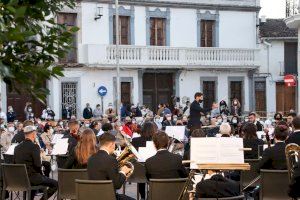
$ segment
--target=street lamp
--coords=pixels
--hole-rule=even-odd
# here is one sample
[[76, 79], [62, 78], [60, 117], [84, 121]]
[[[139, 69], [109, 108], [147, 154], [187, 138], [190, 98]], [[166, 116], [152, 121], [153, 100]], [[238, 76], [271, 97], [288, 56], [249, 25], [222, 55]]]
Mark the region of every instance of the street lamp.
[[116, 28], [115, 26], [116, 34], [116, 60], [117, 80], [117, 93], [116, 106], [117, 114], [120, 121], [121, 118], [120, 108], [121, 102], [121, 95], [120, 78], [120, 74], [119, 57], [119, 44], [120, 40], [119, 35], [119, 4], [118, 0], [115, 0], [115, 7], [116, 11], [115, 15], [116, 23], [115, 22]]

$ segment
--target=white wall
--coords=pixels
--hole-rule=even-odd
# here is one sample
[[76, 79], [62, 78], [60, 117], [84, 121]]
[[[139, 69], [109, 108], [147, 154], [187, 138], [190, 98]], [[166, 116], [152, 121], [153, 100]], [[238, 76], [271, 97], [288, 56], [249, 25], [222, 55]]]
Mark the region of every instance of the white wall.
[[142, 46], [146, 46], [146, 16], [145, 7], [137, 6], [135, 6], [135, 41], [135, 45]]
[[256, 48], [256, 16], [255, 12], [250, 12], [228, 11], [220, 11], [219, 14], [220, 14], [219, 46], [223, 48]]
[[170, 46], [179, 47], [197, 47], [197, 17], [196, 10], [190, 9], [177, 9], [174, 8], [170, 9], [170, 19], [171, 17], [170, 24]]
[[[57, 114], [57, 117], [60, 117], [61, 113], [60, 107], [61, 105], [61, 81], [74, 81], [79, 80], [78, 94], [79, 97], [77, 105], [78, 106], [79, 116], [82, 116], [82, 112], [86, 104], [86, 103], [90, 103], [91, 107], [95, 108], [96, 104], [101, 104], [101, 99], [97, 91], [100, 86], [104, 86], [107, 88], [108, 92], [104, 99], [104, 110], [106, 109], [109, 103], [113, 103], [113, 79], [116, 75], [116, 72], [113, 70], [100, 70], [90, 68], [92, 69], [74, 69], [65, 71], [65, 76], [59, 80], [51, 80], [51, 94], [49, 98], [51, 99], [51, 106]], [[133, 102], [131, 103], [138, 104], [138, 75], [136, 70], [132, 71], [126, 70], [128, 71], [121, 71], [121, 77], [133, 77]]]

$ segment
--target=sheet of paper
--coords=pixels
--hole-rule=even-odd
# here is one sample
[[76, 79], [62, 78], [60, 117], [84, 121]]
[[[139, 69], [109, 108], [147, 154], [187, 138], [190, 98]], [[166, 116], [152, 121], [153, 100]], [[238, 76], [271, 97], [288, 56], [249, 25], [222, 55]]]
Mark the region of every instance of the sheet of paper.
[[140, 156], [139, 161], [140, 162], [144, 162], [149, 158], [155, 155], [156, 154], [156, 150], [155, 150], [151, 148], [143, 147], [139, 147], [139, 148], [138, 152]]
[[258, 139], [262, 139], [262, 136], [266, 134], [265, 133], [264, 131], [257, 131], [257, 135]]
[[68, 138], [65, 138], [61, 139], [57, 140], [57, 141], [53, 148], [52, 155], [66, 155], [68, 150]]
[[184, 140], [185, 132], [185, 126], [166, 126], [166, 130], [165, 131], [169, 137], [175, 138], [176, 139], [180, 141], [183, 141]]
[[55, 134], [53, 135], [52, 144], [56, 144], [58, 140], [63, 139], [61, 138], [65, 135], [61, 134]]
[[10, 146], [5, 154], [10, 155], [14, 155], [14, 153], [15, 147], [19, 144], [11, 144], [11, 146]]
[[198, 169], [197, 164], [214, 163], [244, 163], [244, 153], [241, 149], [243, 148], [243, 142], [242, 138], [226, 138], [191, 138], [191, 142], [190, 159], [193, 161], [190, 165], [191, 169]]

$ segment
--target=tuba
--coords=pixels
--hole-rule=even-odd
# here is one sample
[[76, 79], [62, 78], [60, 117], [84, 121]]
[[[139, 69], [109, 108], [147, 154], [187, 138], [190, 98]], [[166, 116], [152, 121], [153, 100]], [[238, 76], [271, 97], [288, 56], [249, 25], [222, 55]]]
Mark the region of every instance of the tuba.
[[138, 157], [138, 153], [136, 150], [133, 146], [124, 135], [123, 135], [126, 147], [124, 149], [121, 153], [117, 158], [118, 163], [118, 167], [121, 168], [124, 166], [126, 166], [131, 169], [129, 173], [125, 175], [128, 177], [131, 176], [134, 171], [134, 167], [133, 163], [137, 161], [139, 156]]
[[300, 146], [296, 144], [292, 143], [293, 144], [288, 144], [286, 147], [285, 152], [287, 163], [288, 172], [289, 176], [289, 180], [291, 180], [294, 175], [294, 170], [297, 166], [299, 164], [300, 154]]

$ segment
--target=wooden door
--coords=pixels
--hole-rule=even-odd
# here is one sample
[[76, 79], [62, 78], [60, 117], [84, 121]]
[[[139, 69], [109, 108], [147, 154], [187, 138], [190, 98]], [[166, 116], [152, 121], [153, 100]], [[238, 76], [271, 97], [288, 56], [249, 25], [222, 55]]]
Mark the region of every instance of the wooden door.
[[[122, 45], [129, 45], [130, 43], [130, 17], [128, 16], [119, 16], [119, 25], [120, 43]], [[113, 22], [113, 44], [116, 44], [116, 36], [115, 21], [115, 17], [114, 15]]]
[[295, 109], [295, 100], [296, 88], [294, 87], [288, 87], [282, 82], [277, 82], [276, 85], [276, 108], [277, 112], [281, 112], [288, 113], [290, 109], [296, 110]]
[[[57, 17], [58, 23], [59, 24], [63, 24], [67, 26], [68, 28], [69, 29], [77, 25], [77, 14], [75, 13], [59, 13]], [[77, 33], [73, 34], [73, 38], [72, 47], [64, 58], [59, 58], [59, 61], [63, 63], [76, 63], [77, 61], [77, 39], [76, 34]]]
[[25, 106], [26, 102], [31, 102], [32, 104], [32, 109], [35, 117], [41, 117], [41, 115], [44, 108], [45, 110], [45, 105], [43, 104], [39, 101], [34, 99], [27, 94], [29, 93], [23, 92], [20, 94], [14, 91], [9, 92], [8, 87], [7, 90], [7, 106], [12, 106], [17, 116], [16, 119], [20, 121], [24, 121], [26, 118], [24, 111]]
[[127, 104], [131, 104], [131, 83], [129, 82], [121, 82], [121, 102]]
[[266, 82], [264, 81], [255, 82], [255, 106], [256, 112], [257, 112], [261, 115], [265, 116], [266, 108]]
[[203, 81], [203, 91], [204, 97], [203, 106], [206, 110], [207, 109], [211, 108], [212, 104], [215, 100], [216, 94], [215, 96], [216, 90], [216, 85], [215, 81]]
[[173, 94], [173, 74], [171, 73], [145, 73], [143, 76], [143, 103], [148, 106], [154, 111], [156, 111], [159, 103], [171, 104], [171, 97]]
[[214, 28], [215, 21], [211, 20], [201, 20], [201, 47], [213, 47], [213, 38], [214, 32], [213, 34]]
[[163, 18], [150, 18], [150, 34], [151, 32], [150, 39], [150, 45], [157, 46], [165, 46], [166, 44], [166, 26], [165, 19]]
[[230, 106], [233, 99], [236, 98], [240, 101], [241, 106], [243, 105], [242, 98], [242, 91], [243, 85], [242, 81], [231, 81], [230, 84], [230, 103], [229, 101], [228, 106]]

